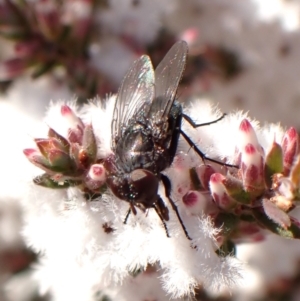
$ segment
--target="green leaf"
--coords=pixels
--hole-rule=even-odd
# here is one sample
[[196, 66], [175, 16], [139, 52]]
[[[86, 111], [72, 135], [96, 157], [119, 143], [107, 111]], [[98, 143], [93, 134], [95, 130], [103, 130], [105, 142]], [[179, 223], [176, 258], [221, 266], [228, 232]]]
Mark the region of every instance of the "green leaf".
[[53, 138], [57, 139], [60, 143], [62, 147], [62, 151], [63, 150], [67, 153], [69, 153], [70, 148], [70, 144], [66, 138], [65, 138], [61, 135], [57, 133], [54, 129], [50, 128], [49, 127], [48, 136], [49, 138]]
[[276, 206], [274, 203], [267, 199], [263, 199], [262, 202], [263, 208], [265, 213], [269, 218], [270, 219], [282, 227], [286, 229], [290, 226], [291, 226], [291, 221], [289, 215], [285, 212]]
[[282, 227], [275, 222], [268, 218], [268, 217], [261, 208], [256, 208], [252, 210], [253, 215], [256, 219], [259, 224], [265, 228], [278, 235], [286, 238], [290, 238], [299, 239], [300, 237], [300, 229], [299, 225], [295, 220], [291, 219], [291, 226], [287, 227], [286, 229]]
[[82, 145], [84, 150], [85, 150], [88, 157], [88, 163], [91, 163], [95, 161], [97, 152], [97, 147], [96, 140], [93, 129], [92, 125], [87, 125], [84, 130], [83, 137]]
[[43, 174], [34, 178], [33, 181], [35, 184], [44, 187], [54, 189], [63, 189], [76, 186], [82, 183], [80, 182], [82, 181], [66, 180], [62, 181], [64, 182], [60, 182], [54, 181], [50, 175], [45, 173], [46, 174]]
[[145, 270], [140, 267], [135, 267], [134, 269], [129, 271], [129, 273], [131, 276], [135, 278], [136, 277], [144, 271]]
[[223, 185], [224, 185], [229, 196], [231, 197], [239, 203], [248, 205], [249, 204], [251, 203], [251, 198], [252, 200], [250, 193], [244, 190], [243, 183], [239, 180], [231, 176], [226, 176], [226, 179], [222, 181]]
[[47, 158], [51, 166], [50, 170], [51, 169], [54, 171], [60, 172], [65, 174], [69, 174], [76, 170], [76, 165], [75, 163], [69, 155], [62, 151], [57, 149], [50, 149], [47, 154]]
[[191, 168], [190, 170], [189, 168], [189, 173], [190, 177], [193, 187], [194, 190], [201, 190], [199, 189], [203, 188], [199, 179], [195, 168]]
[[265, 160], [265, 164], [264, 175], [265, 181], [268, 187], [271, 187], [272, 183], [272, 176], [277, 173], [282, 173], [283, 171], [283, 154], [281, 146], [274, 141], [272, 147], [270, 151], [267, 155]]
[[0, 36], [1, 36], [9, 40], [16, 41], [23, 40], [27, 40], [25, 39], [29, 38], [29, 34], [27, 30], [22, 26], [8, 26], [0, 25]]
[[52, 69], [55, 65], [55, 62], [51, 61], [52, 62], [47, 62], [39, 64], [36, 68], [31, 75], [32, 78], [35, 79], [47, 73], [52, 70]]
[[221, 227], [222, 229], [222, 235], [226, 236], [224, 237], [229, 237], [230, 235], [235, 229], [239, 221], [239, 219], [236, 215], [229, 213], [220, 212], [215, 219], [215, 226], [217, 227]]
[[229, 255], [233, 256], [234, 255], [236, 254], [236, 247], [234, 243], [230, 240], [226, 240], [218, 250], [216, 250], [216, 254], [221, 257], [225, 257]]
[[291, 181], [294, 185], [296, 187], [299, 189], [300, 179], [300, 156], [298, 155], [291, 169], [290, 176]]

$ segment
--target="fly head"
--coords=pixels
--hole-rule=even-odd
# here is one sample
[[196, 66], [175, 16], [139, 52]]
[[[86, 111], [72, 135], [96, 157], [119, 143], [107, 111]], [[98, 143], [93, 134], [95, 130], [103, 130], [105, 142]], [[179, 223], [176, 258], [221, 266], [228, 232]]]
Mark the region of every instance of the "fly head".
[[[129, 173], [124, 174], [122, 173], [109, 175], [107, 178], [107, 184], [110, 188], [114, 195], [120, 199], [128, 202], [132, 205], [137, 207], [144, 211], [149, 208], [155, 208], [158, 198], [158, 194], [159, 178], [151, 172], [147, 170], [143, 169], [137, 169]], [[163, 207], [160, 205], [161, 209]]]

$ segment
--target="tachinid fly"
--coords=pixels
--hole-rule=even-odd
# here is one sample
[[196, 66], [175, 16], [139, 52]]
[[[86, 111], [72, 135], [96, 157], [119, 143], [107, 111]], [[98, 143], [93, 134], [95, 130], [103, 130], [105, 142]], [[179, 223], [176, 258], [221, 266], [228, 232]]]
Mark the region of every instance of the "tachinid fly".
[[158, 66], [154, 72], [150, 58], [145, 54], [135, 61], [123, 80], [116, 99], [111, 127], [112, 131], [112, 149], [115, 156], [108, 157], [104, 163], [107, 173], [107, 184], [116, 197], [122, 200], [129, 202], [130, 208], [125, 219], [125, 224], [130, 212], [136, 215], [136, 207], [144, 211], [149, 208], [154, 208], [161, 220], [169, 237], [168, 230], [165, 223], [169, 218], [168, 209], [158, 193], [159, 182], [162, 181], [169, 201], [177, 216], [188, 239], [190, 238], [181, 219], [176, 206], [170, 197], [171, 191], [171, 184], [169, 179], [161, 173], [172, 164], [177, 148], [179, 136], [181, 133], [186, 141], [204, 159], [219, 163], [220, 162], [207, 158], [194, 144], [181, 128], [181, 121], [183, 116], [193, 127], [201, 126], [193, 123], [191, 119], [183, 113], [181, 105], [175, 101], [176, 92], [185, 67], [188, 49], [186, 42], [180, 41], [172, 47]]

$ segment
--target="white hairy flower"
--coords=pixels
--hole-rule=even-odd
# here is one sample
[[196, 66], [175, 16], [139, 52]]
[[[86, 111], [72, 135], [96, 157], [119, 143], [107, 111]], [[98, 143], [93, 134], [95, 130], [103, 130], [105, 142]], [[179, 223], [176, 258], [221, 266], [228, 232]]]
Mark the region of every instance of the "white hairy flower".
[[[231, 289], [240, 279], [241, 268], [239, 262], [232, 257], [219, 257], [215, 252], [218, 247], [217, 238], [220, 229], [215, 227], [211, 219], [204, 210], [193, 212], [188, 210], [182, 200], [182, 193], [179, 188], [183, 181], [190, 181], [177, 176], [179, 170], [183, 170], [201, 162], [180, 137], [178, 155], [184, 151], [188, 155], [179, 165], [178, 161], [165, 171], [172, 181], [172, 196], [188, 233], [192, 240], [188, 240], [174, 211], [167, 200], [163, 186], [159, 187], [159, 194], [169, 208], [170, 219], [166, 224], [170, 237], [168, 237], [160, 219], [153, 208], [143, 212], [137, 209], [137, 216], [131, 214], [124, 225], [124, 219], [129, 208], [128, 203], [118, 199], [108, 190], [99, 197], [88, 199], [78, 187], [54, 190], [31, 184], [23, 200], [26, 224], [23, 233], [29, 246], [43, 256], [37, 268], [37, 277], [41, 283], [42, 292], [49, 292], [54, 296], [54, 300], [92, 300], [98, 294], [102, 295], [117, 296], [124, 290], [128, 292], [123, 286], [128, 287], [148, 275], [149, 268], [153, 270], [151, 276], [154, 285], [158, 285], [167, 298], [181, 298], [194, 294], [195, 288], [201, 285], [210, 290]], [[112, 152], [110, 147], [111, 137], [111, 121], [115, 97], [111, 96], [107, 101], [97, 99], [79, 111], [71, 102], [65, 103], [87, 124], [92, 124], [98, 147], [97, 158], [104, 159]], [[220, 120], [219, 131], [218, 124], [188, 131], [199, 146], [209, 156], [217, 156], [211, 150], [221, 137], [220, 127], [224, 127], [224, 122]], [[63, 103], [51, 105], [45, 123], [62, 135], [66, 135], [66, 129], [61, 123], [59, 109]], [[203, 123], [218, 118], [220, 113], [207, 104], [198, 106], [204, 117]], [[230, 150], [234, 155], [234, 148], [226, 148], [224, 155], [217, 153], [221, 157], [228, 157]], [[150, 290], [139, 291], [144, 296], [138, 300], [145, 300]], [[188, 128], [188, 124], [184, 124], [184, 129]], [[198, 100], [193, 102], [195, 108]], [[199, 132], [193, 135], [192, 131]]]

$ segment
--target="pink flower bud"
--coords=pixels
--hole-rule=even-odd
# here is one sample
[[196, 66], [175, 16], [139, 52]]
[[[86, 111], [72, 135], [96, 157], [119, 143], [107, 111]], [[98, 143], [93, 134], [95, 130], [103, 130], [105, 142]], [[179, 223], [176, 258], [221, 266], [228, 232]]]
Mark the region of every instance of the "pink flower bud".
[[104, 166], [101, 164], [93, 164], [90, 168], [88, 174], [91, 179], [95, 181], [99, 181], [104, 182], [106, 179], [106, 174]]
[[24, 154], [31, 163], [40, 168], [46, 171], [46, 172], [53, 173], [51, 169], [51, 165], [45, 157], [38, 151], [34, 149], [24, 149], [23, 152]]
[[233, 239], [235, 243], [236, 243], [259, 242], [264, 241], [266, 237], [266, 236], [263, 232], [263, 231], [257, 224], [243, 221], [240, 221], [235, 232]]
[[195, 168], [197, 174], [200, 181], [202, 187], [206, 190], [210, 189], [209, 188], [209, 183], [212, 173], [213, 175], [216, 171], [211, 165], [207, 164], [208, 165], [201, 165]]
[[0, 64], [0, 81], [5, 81], [13, 79], [22, 74], [23, 74], [29, 65], [29, 64], [26, 59], [20, 58], [15, 58], [13, 59], [7, 60], [1, 63]]
[[35, 149], [24, 149], [23, 152], [27, 158], [31, 161], [34, 157], [39, 156], [41, 156], [40, 152], [39, 152]]
[[42, 139], [44, 138], [37, 138], [39, 139], [34, 139], [35, 142], [40, 151], [43, 155], [43, 156], [47, 157], [48, 152], [51, 150], [56, 150], [54, 149], [60, 150], [67, 153], [69, 148], [63, 144], [58, 140], [54, 138]]
[[75, 124], [80, 123], [82, 126], [83, 128], [83, 124], [80, 118], [78, 118], [71, 108], [67, 105], [62, 105], [61, 110], [61, 112], [62, 116], [63, 116], [69, 120], [70, 124]]
[[37, 39], [33, 39], [29, 40], [23, 41], [18, 42], [15, 46], [15, 51], [19, 58], [20, 57], [31, 57], [38, 51], [41, 46], [41, 42]]
[[199, 200], [199, 195], [200, 193], [196, 191], [189, 191], [188, 193], [184, 195], [183, 199], [183, 203], [188, 207], [191, 207], [195, 205]]
[[298, 154], [298, 150], [299, 146], [298, 136], [297, 132], [295, 128], [292, 127], [288, 130], [287, 130], [284, 136], [282, 141], [283, 157], [284, 170], [283, 175], [288, 175], [290, 171], [296, 155]]
[[238, 138], [239, 143], [238, 147], [239, 151], [242, 151], [245, 147], [247, 144], [251, 144], [262, 154], [263, 154], [263, 150], [258, 141], [257, 138], [256, 134], [250, 122], [246, 119], [244, 119], [241, 123], [239, 129], [239, 140]]
[[215, 213], [219, 210], [211, 200], [210, 195], [208, 198], [208, 194], [206, 195], [195, 190], [190, 190], [183, 196], [182, 200], [185, 207], [187, 214], [192, 215], [199, 215], [203, 213], [208, 214], [213, 214]]
[[75, 143], [79, 143], [81, 144], [83, 136], [84, 129], [84, 125], [82, 121], [73, 111], [69, 106], [65, 105], [64, 104], [61, 108], [61, 113], [67, 123], [69, 127], [68, 133], [68, 137], [69, 141]]
[[85, 183], [88, 188], [92, 190], [97, 190], [105, 183], [106, 179], [106, 172], [104, 166], [101, 164], [95, 164], [91, 166], [87, 175], [85, 179]]
[[263, 158], [254, 145], [248, 143], [242, 151], [241, 162], [241, 166], [242, 178], [244, 189], [248, 192], [253, 196], [257, 196], [261, 194], [264, 190], [264, 162]]
[[214, 173], [210, 178], [210, 190], [213, 198], [217, 206], [222, 209], [229, 210], [230, 210], [236, 207], [237, 203], [232, 197], [230, 197], [223, 183], [226, 179], [222, 174], [218, 173]]

